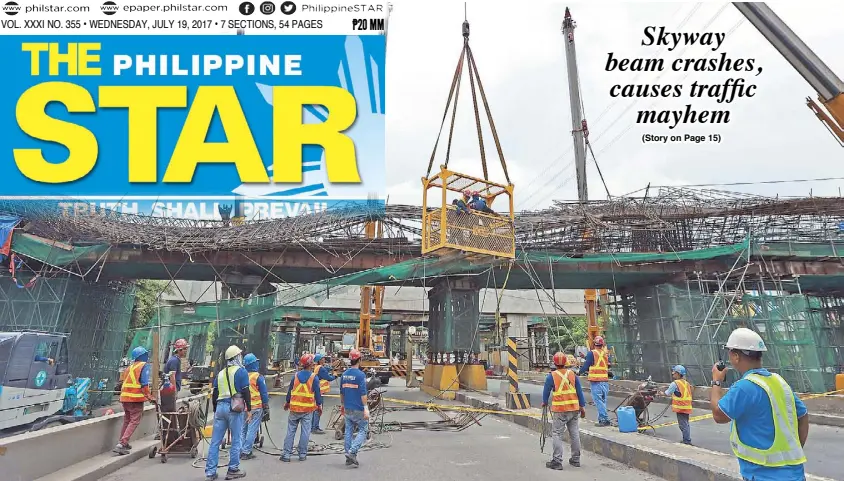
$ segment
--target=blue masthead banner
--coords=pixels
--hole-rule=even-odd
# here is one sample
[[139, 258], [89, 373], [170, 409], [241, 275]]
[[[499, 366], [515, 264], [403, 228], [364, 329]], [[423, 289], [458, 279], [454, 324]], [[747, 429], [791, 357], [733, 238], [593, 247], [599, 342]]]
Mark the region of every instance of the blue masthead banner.
[[0, 36], [0, 46], [6, 54], [6, 70], [0, 102], [0, 129], [3, 133], [2, 163], [5, 168], [0, 197], [33, 200], [80, 201], [120, 211], [186, 217], [219, 218], [218, 206], [237, 202], [246, 218], [281, 217], [385, 196], [384, 91], [385, 36], [312, 35], [302, 36], [42, 36]]

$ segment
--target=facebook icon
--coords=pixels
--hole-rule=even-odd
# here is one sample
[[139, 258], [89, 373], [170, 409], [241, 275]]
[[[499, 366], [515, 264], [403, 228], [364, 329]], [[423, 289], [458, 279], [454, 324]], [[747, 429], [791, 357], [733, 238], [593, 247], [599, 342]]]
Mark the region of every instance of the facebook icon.
[[242, 2], [239, 7], [239, 10], [241, 14], [246, 15], [250, 15], [255, 11], [255, 7], [252, 3], [247, 1], [248, 2]]

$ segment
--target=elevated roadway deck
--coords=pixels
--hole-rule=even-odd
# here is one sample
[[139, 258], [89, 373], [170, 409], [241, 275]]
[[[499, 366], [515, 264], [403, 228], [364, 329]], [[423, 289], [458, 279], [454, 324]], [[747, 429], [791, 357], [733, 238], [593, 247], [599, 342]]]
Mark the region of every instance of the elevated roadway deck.
[[506, 277], [507, 263], [497, 258], [468, 255], [453, 251], [423, 259], [415, 246], [404, 244], [391, 249], [384, 245], [344, 247], [328, 244], [316, 247], [293, 244], [273, 251], [229, 251], [225, 250], [196, 252], [153, 250], [136, 245], [96, 246], [85, 247], [61, 245], [28, 234], [16, 232], [11, 246], [18, 254], [37, 262], [64, 266], [89, 278], [107, 279], [222, 280], [230, 284], [245, 284], [265, 282], [307, 283], [324, 282], [334, 285], [357, 285], [388, 284], [421, 286], [430, 284], [430, 279], [446, 275], [481, 275], [481, 287], [503, 287], [510, 289], [554, 288], [559, 289], [606, 288], [617, 290], [683, 280], [691, 273], [707, 277], [725, 273], [748, 264], [746, 275], [753, 276], [763, 275], [771, 279], [800, 277], [802, 292], [826, 292], [841, 291], [844, 284], [844, 265], [839, 254], [844, 250], [844, 243], [792, 243], [788, 242], [744, 243], [679, 252], [574, 254], [532, 248], [519, 251], [510, 275]]

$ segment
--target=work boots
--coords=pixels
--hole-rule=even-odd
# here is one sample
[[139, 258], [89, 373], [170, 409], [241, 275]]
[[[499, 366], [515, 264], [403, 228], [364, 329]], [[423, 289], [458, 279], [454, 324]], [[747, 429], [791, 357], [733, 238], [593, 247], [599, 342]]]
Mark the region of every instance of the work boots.
[[357, 459], [356, 454], [348, 453], [345, 454], [346, 458], [346, 465], [348, 466], [352, 466], [356, 468], [360, 465]]
[[552, 460], [553, 461], [546, 462], [546, 468], [547, 468], [555, 470], [563, 470], [563, 465], [559, 462]]
[[237, 479], [244, 478], [246, 475], [245, 471], [241, 469], [240, 469], [236, 471], [228, 471], [226, 475], [225, 480], [232, 480]]

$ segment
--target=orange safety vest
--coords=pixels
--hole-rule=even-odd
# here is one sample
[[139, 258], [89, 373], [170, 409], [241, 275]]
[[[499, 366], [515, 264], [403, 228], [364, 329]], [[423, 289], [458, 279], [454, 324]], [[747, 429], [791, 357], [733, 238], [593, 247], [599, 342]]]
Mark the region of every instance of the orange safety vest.
[[601, 349], [596, 349], [591, 351], [593, 355], [593, 362], [588, 371], [588, 375], [587, 379], [591, 382], [608, 382], [608, 352], [605, 347]]
[[127, 373], [125, 379], [122, 384], [119, 400], [121, 402], [139, 402], [143, 403], [147, 400], [147, 396], [143, 393], [143, 388], [140, 382], [141, 373], [146, 363], [138, 361], [133, 363], [130, 367], [127, 368]]
[[676, 413], [692, 414], [692, 389], [689, 383], [682, 379], [678, 380], [674, 381], [680, 393], [680, 397], [678, 397], [672, 393], [672, 410]]
[[566, 412], [579, 411], [580, 407], [575, 385], [576, 379], [573, 371], [565, 369], [562, 369], [551, 372], [554, 382], [554, 390], [552, 393], [551, 412]]
[[257, 409], [262, 408], [262, 400], [258, 386], [257, 381], [260, 375], [260, 372], [248, 372], [250, 385], [249, 387], [250, 393], [250, 399], [251, 409]]
[[[320, 379], [319, 383], [320, 387], [320, 391], [322, 395], [327, 394], [330, 392], [330, 382], [326, 380], [322, 379]], [[313, 372], [318, 375], [321, 366], [317, 364], [313, 367]]]
[[316, 411], [316, 406], [315, 395], [312, 389], [313, 381], [317, 374], [311, 374], [306, 384], [299, 381], [298, 374], [294, 379], [294, 384], [291, 392], [290, 411], [298, 413], [306, 413]]

